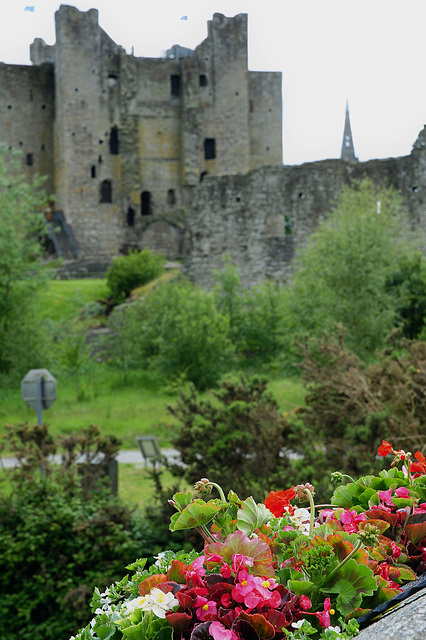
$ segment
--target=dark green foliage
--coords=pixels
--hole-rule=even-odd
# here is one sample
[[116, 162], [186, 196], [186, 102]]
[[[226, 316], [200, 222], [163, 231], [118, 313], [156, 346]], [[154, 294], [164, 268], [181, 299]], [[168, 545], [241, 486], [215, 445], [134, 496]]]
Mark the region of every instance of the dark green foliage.
[[234, 351], [228, 337], [229, 323], [226, 317], [216, 309], [212, 294], [201, 289], [185, 280], [181, 279], [168, 283], [159, 284], [145, 300], [137, 302], [129, 309], [121, 309], [111, 318], [111, 325], [115, 334], [112, 343], [111, 355], [128, 368], [147, 367], [157, 371], [167, 379], [185, 378], [201, 390], [214, 385], [229, 365]]
[[[1, 596], [0, 637], [4, 640], [28, 639], [37, 640], [52, 640], [67, 638], [90, 619], [89, 601], [95, 585], [102, 589], [122, 576], [122, 567], [142, 556], [148, 557], [168, 546], [166, 528], [160, 529], [155, 521], [151, 522], [141, 512], [128, 507], [120, 499], [113, 497], [91, 463], [101, 451], [107, 461], [115, 456], [118, 443], [112, 438], [102, 438], [96, 426], [64, 441], [63, 464], [53, 464], [47, 457], [57, 451], [57, 446], [45, 427], [29, 427], [24, 425], [10, 430], [8, 447], [21, 461], [21, 467], [9, 471], [7, 475], [9, 489], [2, 492], [0, 500], [0, 590]], [[77, 471], [76, 458], [81, 452], [86, 455], [87, 463]], [[179, 536], [177, 542], [183, 545]]]
[[425, 260], [419, 252], [415, 252], [411, 255], [407, 256], [402, 256], [395, 266], [394, 270], [388, 277], [386, 281], [387, 290], [392, 293], [396, 301], [396, 323], [400, 325], [402, 329], [404, 337], [410, 339], [414, 339], [419, 337], [425, 325], [426, 311], [426, 265]]
[[164, 270], [165, 259], [161, 254], [155, 255], [148, 248], [141, 251], [134, 251], [124, 256], [118, 258], [114, 258], [113, 264], [109, 269], [107, 273], [107, 283], [113, 297], [117, 303], [123, 302], [130, 294], [132, 290], [153, 280], [162, 274]]
[[279, 482], [283, 471], [288, 463], [284, 450], [288, 425], [279, 412], [276, 401], [266, 389], [267, 381], [262, 377], [244, 378], [239, 379], [224, 379], [215, 395], [215, 401], [203, 401], [198, 398], [193, 387], [181, 392], [177, 405], [170, 407], [170, 411], [179, 421], [179, 433], [173, 440], [173, 445], [180, 451], [185, 467], [173, 467], [173, 473], [192, 483], [206, 476], [212, 481], [218, 482], [226, 492], [233, 488], [242, 498], [252, 495], [262, 500], [275, 483]]

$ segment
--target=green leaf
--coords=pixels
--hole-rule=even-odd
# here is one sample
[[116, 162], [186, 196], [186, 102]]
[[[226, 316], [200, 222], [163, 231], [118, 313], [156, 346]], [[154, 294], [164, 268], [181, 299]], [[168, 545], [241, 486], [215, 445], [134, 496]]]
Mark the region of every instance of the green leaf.
[[294, 593], [300, 595], [305, 595], [309, 594], [314, 586], [314, 583], [310, 581], [300, 580], [289, 580], [287, 584], [287, 588]]
[[173, 501], [174, 501], [176, 505], [176, 510], [181, 511], [188, 505], [192, 502], [192, 493], [190, 492], [179, 492], [173, 495]]
[[221, 507], [213, 501], [205, 502], [201, 500], [195, 500], [181, 511], [171, 517], [171, 523], [169, 527], [171, 531], [190, 529], [195, 527], [202, 526], [210, 522], [220, 510]]
[[372, 570], [364, 564], [359, 564], [352, 558], [343, 564], [337, 574], [338, 578], [336, 582], [331, 586], [324, 586], [321, 590], [322, 592], [338, 594], [337, 602], [337, 606], [342, 614], [347, 615], [354, 609], [360, 606], [363, 596], [371, 596], [377, 588], [377, 584]]
[[273, 514], [262, 504], [257, 504], [251, 496], [242, 503], [241, 509], [237, 512], [237, 525], [239, 530], [240, 530], [248, 536], [252, 534], [254, 530], [273, 518]]

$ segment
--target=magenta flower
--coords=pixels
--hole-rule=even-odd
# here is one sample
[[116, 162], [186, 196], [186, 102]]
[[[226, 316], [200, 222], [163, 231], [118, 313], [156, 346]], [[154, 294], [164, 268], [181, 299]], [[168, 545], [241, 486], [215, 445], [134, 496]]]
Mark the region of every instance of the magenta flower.
[[237, 640], [237, 635], [232, 630], [228, 629], [222, 624], [216, 621], [210, 624], [209, 630], [209, 634], [216, 640]]
[[315, 613], [316, 616], [318, 617], [320, 626], [327, 628], [330, 626], [330, 614], [332, 615], [336, 612], [331, 607], [331, 603], [330, 598], [326, 598], [324, 602], [324, 611]]
[[391, 497], [392, 495], [392, 488], [390, 488], [386, 491], [379, 491], [378, 494], [380, 500], [386, 505], [390, 507], [395, 506], [393, 502]]
[[233, 555], [232, 562], [232, 570], [236, 575], [244, 567], [252, 567], [254, 563], [253, 558], [238, 553]]
[[198, 619], [204, 622], [207, 616], [209, 619], [211, 614], [217, 614], [217, 606], [216, 602], [207, 600], [207, 599], [199, 595], [195, 603], [196, 610], [196, 614]]
[[352, 533], [358, 532], [358, 524], [363, 521], [367, 520], [367, 516], [363, 513], [361, 514], [357, 514], [356, 510], [351, 510], [347, 509], [341, 514], [340, 519], [343, 525], [343, 530]]
[[406, 487], [400, 487], [395, 490], [395, 494], [400, 498], [408, 498], [410, 497], [409, 492]]

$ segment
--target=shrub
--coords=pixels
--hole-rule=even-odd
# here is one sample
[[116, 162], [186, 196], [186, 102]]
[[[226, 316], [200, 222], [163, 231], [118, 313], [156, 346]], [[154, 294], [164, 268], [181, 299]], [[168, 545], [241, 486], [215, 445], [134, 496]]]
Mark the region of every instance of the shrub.
[[233, 354], [233, 348], [228, 337], [229, 325], [228, 319], [216, 309], [212, 294], [201, 289], [185, 280], [181, 279], [168, 283], [159, 284], [145, 300], [135, 303], [131, 309], [120, 310], [121, 317], [114, 320], [114, 330], [120, 334], [115, 337], [115, 344], [127, 366], [149, 366], [167, 378], [185, 378], [201, 390], [214, 385], [228, 366]]
[[113, 264], [108, 270], [107, 275], [107, 283], [115, 302], [120, 303], [124, 301], [136, 287], [147, 283], [161, 275], [164, 270], [165, 259], [161, 254], [155, 255], [149, 249], [145, 249], [139, 252], [135, 251], [131, 252], [127, 255], [114, 259]]
[[[4, 489], [0, 497], [0, 592], [2, 596], [0, 623], [0, 637], [4, 640], [27, 638], [34, 640], [55, 640], [68, 637], [88, 621], [90, 614], [89, 602], [95, 585], [103, 588], [120, 577], [123, 567], [142, 555], [148, 557], [167, 545], [164, 529], [160, 529], [139, 511], [126, 505], [90, 473], [93, 467], [89, 462], [102, 452], [108, 460], [114, 457], [118, 443], [112, 438], [101, 438], [98, 428], [92, 427], [78, 436], [65, 440], [63, 464], [53, 464], [48, 457], [57, 451], [57, 445], [45, 427], [30, 427], [24, 425], [10, 429], [8, 450], [13, 452], [21, 462], [20, 466], [10, 470], [7, 475], [9, 490]], [[83, 475], [77, 472], [76, 457], [81, 452], [85, 453], [88, 461], [83, 469]], [[182, 546], [181, 539], [176, 542]]]
[[213, 481], [219, 481], [226, 494], [232, 487], [243, 499], [249, 495], [262, 499], [275, 483], [280, 485], [288, 462], [285, 449], [288, 424], [280, 414], [276, 401], [267, 390], [267, 379], [258, 376], [251, 378], [224, 378], [215, 394], [215, 401], [199, 399], [193, 387], [181, 392], [178, 404], [169, 407], [170, 412], [178, 419], [178, 435], [171, 441], [181, 454], [185, 467], [175, 466], [171, 470], [176, 476], [184, 477], [187, 482], [193, 483], [206, 476]]

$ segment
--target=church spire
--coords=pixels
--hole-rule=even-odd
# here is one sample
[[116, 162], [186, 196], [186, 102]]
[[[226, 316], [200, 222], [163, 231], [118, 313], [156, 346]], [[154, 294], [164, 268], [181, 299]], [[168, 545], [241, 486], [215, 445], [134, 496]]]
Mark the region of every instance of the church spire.
[[345, 161], [356, 161], [358, 160], [355, 155], [354, 147], [351, 128], [349, 112], [348, 101], [346, 101], [346, 105], [345, 124], [343, 138], [341, 154], [341, 159]]

